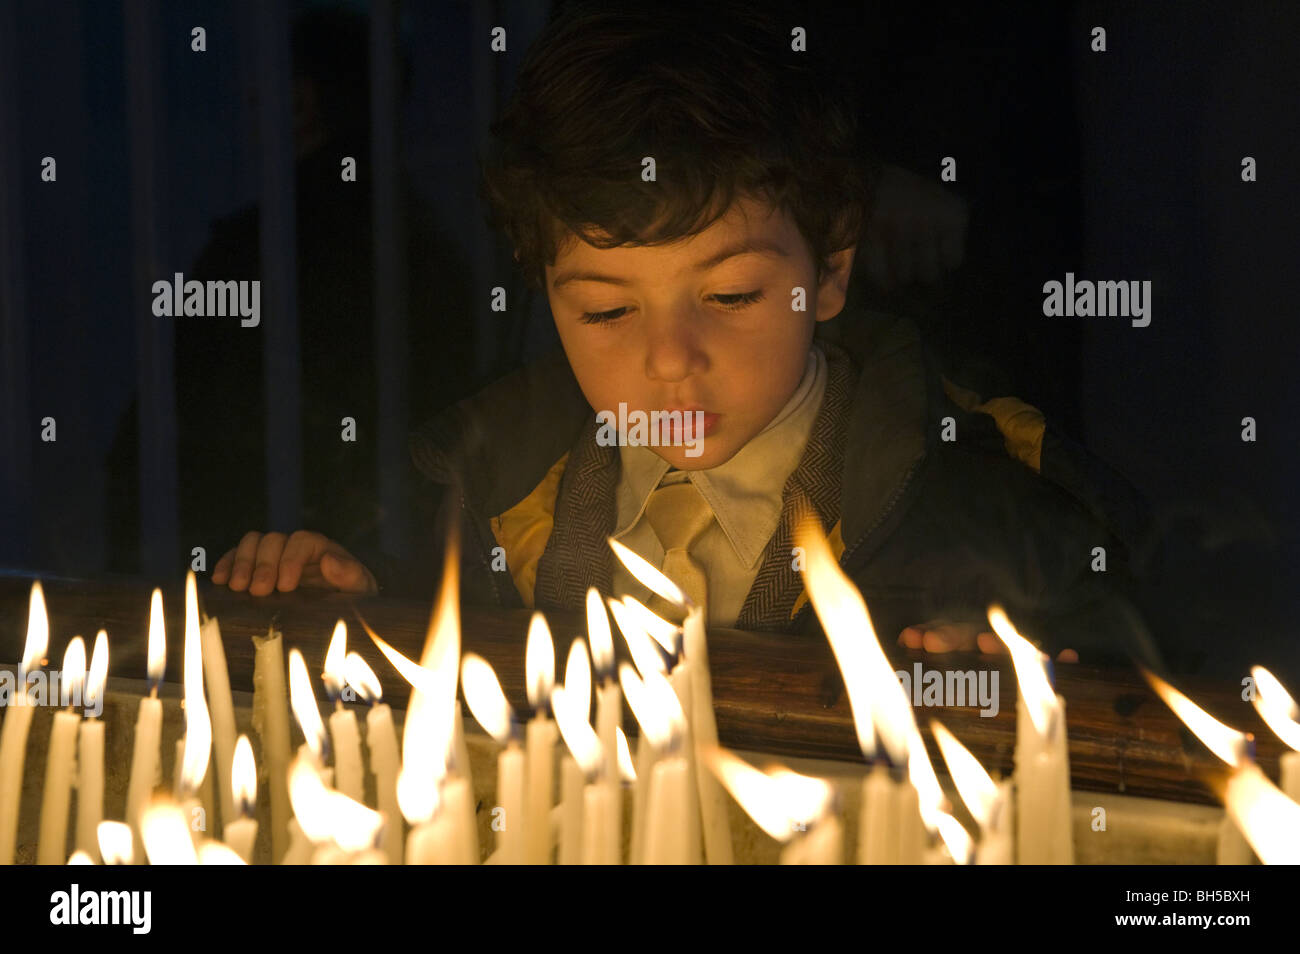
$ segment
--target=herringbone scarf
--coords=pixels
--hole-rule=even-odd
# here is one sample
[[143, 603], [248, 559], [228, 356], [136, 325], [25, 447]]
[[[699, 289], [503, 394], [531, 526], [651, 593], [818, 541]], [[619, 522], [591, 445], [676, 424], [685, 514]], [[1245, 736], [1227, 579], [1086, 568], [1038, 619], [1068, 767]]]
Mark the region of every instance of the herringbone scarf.
[[[804, 585], [793, 565], [793, 533], [804, 507], [810, 504], [828, 530], [839, 520], [843, 450], [856, 371], [846, 351], [824, 342], [828, 368], [826, 394], [800, 462], [784, 486], [781, 519], [764, 551], [759, 570], [734, 625], [742, 630], [783, 631], [789, 628], [791, 611]], [[616, 516], [615, 491], [619, 474], [618, 448], [596, 445], [597, 425], [594, 416], [572, 450], [559, 487], [553, 530], [539, 564], [535, 592], [535, 606], [539, 609], [583, 610], [587, 588], [594, 585], [604, 596], [611, 596], [613, 554], [606, 541], [613, 531]]]

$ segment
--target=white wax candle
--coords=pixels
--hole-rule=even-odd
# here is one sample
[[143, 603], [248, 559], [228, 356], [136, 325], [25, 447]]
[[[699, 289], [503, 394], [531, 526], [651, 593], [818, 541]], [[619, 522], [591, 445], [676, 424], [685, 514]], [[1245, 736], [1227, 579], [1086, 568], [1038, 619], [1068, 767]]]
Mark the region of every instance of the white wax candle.
[[1280, 759], [1280, 787], [1284, 793], [1294, 801], [1300, 804], [1300, 752], [1289, 751], [1283, 753]]
[[81, 718], [76, 711], [61, 710], [54, 715], [49, 741], [40, 820], [37, 863], [43, 865], [63, 864], [67, 857], [66, 841], [74, 769], [77, 732]]
[[610, 810], [609, 802], [622, 800], [622, 790], [616, 774], [612, 779], [607, 775], [601, 780], [585, 786], [583, 793], [583, 827], [581, 864], [590, 865], [618, 865], [621, 859], [621, 830], [612, 827], [611, 822], [616, 817], [621, 819], [621, 811], [616, 815]]
[[674, 668], [669, 680], [685, 717], [683, 728], [682, 749], [687, 764], [690, 782], [684, 819], [687, 828], [688, 864], [699, 864], [702, 859], [702, 840], [699, 785], [697, 781], [697, 771], [693, 730], [693, 696], [692, 692], [693, 666], [689, 661], [683, 661]]
[[431, 821], [414, 827], [408, 836], [406, 854], [408, 864], [431, 865], [475, 865], [479, 859], [471, 853], [471, 845], [463, 824], [464, 806], [469, 797], [467, 781], [459, 778], [447, 778], [443, 782], [438, 809]]
[[403, 860], [403, 821], [397, 800], [396, 783], [400, 763], [397, 740], [390, 707], [384, 702], [372, 706], [367, 714], [367, 743], [370, 755], [370, 770], [375, 777], [377, 809], [385, 815], [386, 823], [382, 841], [382, 848], [391, 864], [401, 864]]
[[209, 768], [209, 777], [213, 779], [219, 793], [220, 817], [208, 819], [213, 838], [222, 838], [223, 826], [239, 816], [234, 800], [230, 770], [237, 734], [226, 658], [217, 618], [208, 618], [200, 627], [201, 651], [217, 769], [215, 773]]
[[84, 852], [96, 863], [100, 863], [101, 859], [97, 833], [98, 826], [103, 818], [105, 725], [98, 718], [89, 718], [80, 723], [78, 750], [76, 848]]
[[922, 863], [928, 837], [920, 812], [919, 803], [919, 795], [914, 785], [908, 780], [897, 782], [896, 803], [898, 812], [897, 821], [899, 845], [898, 864], [905, 865], [917, 865]]
[[623, 825], [623, 795], [618, 770], [618, 745], [617, 732], [622, 722], [622, 700], [620, 686], [612, 678], [597, 688], [597, 733], [601, 741], [607, 779], [612, 779], [615, 786], [615, 797], [607, 799], [607, 808], [611, 817], [607, 820], [608, 830], [615, 833], [614, 864], [621, 863], [621, 836]]
[[977, 865], [1012, 865], [1014, 856], [1013, 840], [1014, 796], [1011, 780], [1005, 780], [997, 783], [998, 794], [994, 809], [989, 820], [981, 827], [981, 838], [976, 850], [975, 861]]
[[1255, 853], [1230, 815], [1226, 811], [1218, 827], [1216, 850], [1216, 865], [1250, 865], [1254, 863]]
[[584, 824], [585, 794], [586, 780], [582, 768], [571, 754], [565, 752], [562, 756], [561, 787], [561, 833], [559, 846], [558, 865], [574, 865], [582, 862], [582, 843]]
[[493, 819], [494, 827], [500, 824], [496, 846], [497, 864], [524, 864], [525, 844], [524, 840], [525, 818], [524, 778], [526, 771], [526, 758], [523, 750], [513, 738], [498, 756], [498, 784], [497, 795], [498, 807], [502, 809], [502, 817]]
[[451, 833], [451, 845], [448, 864], [473, 865], [479, 863], [478, 843], [474, 809], [474, 796], [468, 779], [457, 776], [450, 776], [444, 780], [441, 791], [442, 803]]
[[893, 865], [898, 863], [900, 843], [898, 822], [899, 816], [898, 797], [899, 785], [891, 776], [888, 768], [881, 763], [876, 763], [862, 783], [859, 835], [859, 864]]
[[162, 709], [161, 700], [151, 695], [141, 699], [135, 730], [131, 772], [128, 787], [126, 823], [131, 827], [133, 834], [133, 856], [137, 863], [143, 864], [146, 858], [140, 827], [143, 812], [154, 789], [161, 779], [161, 743]]
[[550, 864], [549, 818], [553, 803], [555, 748], [558, 737], [558, 727], [543, 712], [539, 712], [527, 725], [526, 741], [527, 747], [527, 781], [524, 864]]
[[644, 842], [644, 863], [648, 865], [668, 864], [681, 865], [694, 863], [691, 840], [691, 829], [687, 819], [693, 782], [690, 777], [688, 760], [679, 754], [658, 759], [652, 771], [649, 792]]
[[645, 832], [649, 798], [650, 780], [658, 755], [643, 730], [639, 734], [635, 767], [637, 775], [633, 790], [633, 815], [632, 838], [630, 848], [631, 864], [643, 864], [644, 858]]
[[359, 731], [355, 713], [348, 709], [340, 707], [330, 714], [329, 723], [333, 750], [336, 785], [337, 790], [358, 802], [364, 803], [364, 785]]
[[807, 864], [807, 849], [808, 845], [806, 835], [802, 833], [796, 833], [782, 849], [779, 858], [779, 864], [783, 866]]
[[803, 840], [806, 842], [804, 863], [820, 865], [838, 865], [843, 863], [843, 834], [841, 821], [834, 815], [828, 813], [811, 825]]
[[[202, 786], [195, 792], [186, 792], [183, 784], [182, 767], [184, 760], [185, 737], [176, 740], [173, 774], [173, 794], [184, 816], [184, 820], [196, 850], [207, 840], [207, 831], [211, 814], [210, 805], [203, 802], [201, 794]], [[211, 768], [210, 763], [204, 779], [210, 778]]]
[[[712, 694], [703, 608], [697, 607], [688, 614], [684, 626], [684, 645], [686, 658], [692, 665], [691, 687], [693, 712], [692, 727], [696, 752], [719, 745]], [[706, 862], [711, 865], [733, 865], [733, 849], [726, 792], [714, 774], [699, 767], [697, 759], [696, 770]]]
[[281, 635], [276, 633], [269, 637], [253, 637], [255, 648], [253, 724], [261, 739], [261, 765], [265, 766], [270, 793], [272, 856], [273, 862], [280, 861], [289, 845], [290, 805], [288, 795], [288, 778], [290, 743], [285, 666]]
[[469, 864], [479, 864], [481, 857], [472, 771], [463, 730], [463, 717], [461, 705], [457, 701], [454, 716], [456, 764], [450, 772], [448, 781], [444, 783], [444, 790], [448, 790], [449, 783], [454, 780], [464, 784], [450, 789], [450, 800], [456, 806], [453, 815], [458, 819], [455, 823], [460, 836], [464, 841], [464, 849]]
[[256, 819], [251, 817], [243, 816], [235, 819], [223, 826], [223, 841], [247, 863], [252, 864], [258, 826]]
[[288, 842], [288, 848], [279, 863], [286, 865], [302, 865], [310, 863], [314, 852], [314, 847], [311, 842], [302, 831], [295, 818], [289, 818], [286, 827], [286, 835]]
[[1074, 864], [1073, 837], [1070, 803], [1069, 772], [1064, 698], [1056, 694], [1049, 713], [1047, 738], [1041, 738], [1033, 726], [1022, 698], [1017, 701], [1016, 795], [1017, 813], [1017, 860], [1019, 864]]

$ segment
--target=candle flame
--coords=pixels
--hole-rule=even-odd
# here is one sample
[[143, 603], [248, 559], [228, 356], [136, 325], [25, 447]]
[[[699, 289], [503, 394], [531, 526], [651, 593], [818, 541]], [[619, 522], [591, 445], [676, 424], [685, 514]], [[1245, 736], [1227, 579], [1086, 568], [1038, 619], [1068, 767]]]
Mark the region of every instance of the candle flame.
[[668, 751], [673, 751], [684, 737], [687, 724], [682, 704], [667, 677], [660, 673], [652, 671], [643, 680], [643, 702], [648, 703], [654, 711], [659, 712], [659, 725], [667, 727], [667, 736], [663, 743]]
[[571, 644], [566, 662], [564, 688], [576, 711], [582, 714], [584, 719], [590, 719], [592, 687], [592, 673], [586, 643], [581, 637], [575, 637]]
[[97, 633], [91, 657], [89, 671], [83, 695], [83, 704], [88, 709], [95, 709], [104, 691], [106, 680], [108, 664], [108, 641], [106, 631], [101, 628]]
[[973, 754], [937, 719], [932, 719], [930, 726], [960, 797], [977, 823], [982, 827], [989, 825], [999, 796], [997, 785]]
[[378, 703], [382, 698], [382, 687], [377, 676], [362, 656], [354, 651], [349, 651], [345, 658], [343, 670], [346, 683], [356, 691], [363, 701], [370, 703]]
[[72, 705], [74, 699], [81, 699], [86, 675], [86, 656], [84, 640], [77, 634], [69, 643], [65, 650], [60, 688], [60, 705], [66, 707]]
[[214, 865], [243, 865], [247, 864], [238, 853], [223, 843], [218, 841], [209, 840], [202, 843], [198, 850], [198, 864], [205, 866]]
[[527, 637], [525, 659], [526, 691], [529, 704], [534, 711], [542, 710], [549, 699], [555, 676], [555, 655], [552, 637], [543, 615], [535, 611], [531, 617]]
[[295, 647], [288, 652], [289, 674], [290, 704], [310, 750], [318, 761], [322, 759], [326, 736], [326, 730], [315, 699], [304, 658], [300, 650]]
[[1056, 695], [1047, 677], [1044, 661], [1048, 658], [1039, 649], [1018, 633], [1000, 606], [994, 605], [988, 609], [988, 617], [995, 633], [1008, 648], [1016, 673], [1018, 686], [1028, 714], [1036, 732], [1041, 738], [1047, 735], [1053, 705]]
[[372, 846], [383, 824], [383, 816], [349, 797], [325, 785], [317, 769], [307, 757], [298, 754], [291, 765], [289, 775], [289, 796], [295, 817], [304, 835], [315, 844], [333, 839], [344, 851], [360, 851]]
[[161, 588], [154, 588], [151, 597], [147, 657], [147, 674], [151, 685], [156, 686], [161, 683], [165, 669], [165, 624]]
[[208, 769], [212, 743], [212, 729], [210, 716], [204, 695], [202, 649], [197, 600], [197, 586], [194, 571], [187, 571], [185, 593], [185, 625], [183, 671], [186, 732], [181, 776], [182, 792], [191, 793], [197, 790]]
[[196, 865], [198, 860], [185, 815], [181, 807], [169, 798], [157, 798], [143, 811], [141, 825], [141, 836], [148, 861], [152, 865]]
[[795, 829], [788, 814], [782, 806], [777, 785], [771, 777], [718, 746], [710, 746], [700, 749], [699, 756], [741, 807], [760, 828], [773, 838], [785, 843], [793, 836]]
[[446, 775], [447, 752], [449, 737], [440, 735], [437, 716], [436, 697], [413, 688], [408, 705], [403, 731], [403, 756], [397, 779], [397, 797], [399, 809], [404, 817], [413, 825], [424, 824], [432, 818], [439, 804], [439, 782]]
[[237, 740], [232, 759], [231, 784], [235, 803], [243, 814], [251, 815], [256, 802], [256, 765], [250, 742], [246, 735], [241, 734]]
[[49, 636], [49, 623], [43, 589], [39, 581], [33, 581], [30, 592], [28, 624], [22, 661], [19, 670], [19, 684], [20, 692], [25, 693], [27, 684], [27, 674], [38, 666], [48, 650]]
[[512, 724], [514, 720], [513, 711], [505, 697], [494, 670], [486, 660], [474, 653], [466, 653], [461, 663], [461, 677], [465, 698], [471, 712], [482, 728], [498, 742], [503, 745], [510, 741]]
[[433, 674], [397, 650], [362, 622], [372, 640], [403, 678], [413, 687], [421, 688], [423, 691], [431, 693], [435, 691], [435, 680]]
[[693, 605], [684, 592], [671, 580], [652, 564], [620, 542], [610, 537], [608, 542], [615, 554], [633, 577], [653, 592], [671, 603], [683, 608]]
[[598, 591], [593, 587], [589, 587], [586, 596], [586, 606], [588, 633], [592, 656], [597, 672], [604, 677], [613, 672], [614, 650], [608, 615]]
[[1153, 689], [1186, 726], [1219, 758], [1230, 766], [1238, 768], [1245, 759], [1245, 754], [1251, 737], [1224, 724], [1211, 716], [1182, 693], [1143, 666], [1141, 671]]
[[89, 854], [83, 850], [77, 849], [68, 857], [67, 865], [94, 865], [95, 863]]
[[566, 745], [588, 779], [592, 779], [602, 771], [603, 755], [599, 738], [581, 709], [579, 700], [562, 686], [557, 686], [552, 693], [552, 707], [560, 733]]
[[1211, 783], [1225, 803], [1226, 811], [1264, 864], [1300, 864], [1300, 805], [1288, 797], [1270, 781], [1253, 761], [1247, 760], [1224, 781], [1222, 776], [1212, 776]]
[[108, 865], [131, 865], [133, 861], [133, 836], [130, 826], [123, 822], [111, 821], [101, 821], [97, 827], [97, 839], [103, 864]]
[[1252, 702], [1262, 719], [1284, 744], [1294, 750], [1300, 751], [1300, 719], [1300, 707], [1281, 682], [1267, 669], [1261, 666], [1251, 667], [1256, 689]]
[[622, 600], [611, 599], [607, 603], [624, 638], [637, 669], [642, 676], [651, 671], [666, 672], [666, 665], [660, 653], [656, 650], [653, 642], [638, 620]]
[[344, 681], [344, 667], [346, 656], [347, 629], [344, 621], [340, 618], [336, 623], [324, 660], [322, 680], [331, 699], [337, 700], [341, 694]]
[[624, 783], [631, 784], [636, 782], [637, 777], [628, 742], [625, 734], [620, 726], [615, 727], [618, 769], [620, 778]]
[[797, 525], [796, 542], [805, 553], [805, 583], [810, 600], [826, 634], [845, 683], [860, 747], [867, 759], [875, 757], [877, 733], [893, 764], [902, 765], [907, 753], [907, 736], [916, 724], [912, 709], [878, 640], [866, 605], [857, 589], [843, 572], [832, 554], [819, 520], [810, 513]]
[[973, 856], [974, 842], [970, 835], [957, 819], [946, 811], [940, 811], [934, 817], [934, 823], [947, 849], [955, 864], [962, 865], [970, 863]]
[[652, 638], [670, 655], [675, 655], [679, 652], [682, 632], [680, 627], [655, 613], [633, 596], [623, 596], [622, 601], [627, 609], [637, 621], [640, 628]]
[[657, 750], [667, 742], [669, 731], [665, 714], [652, 704], [648, 697], [648, 692], [642, 679], [630, 664], [622, 663], [619, 667], [620, 682], [623, 694], [640, 728], [641, 733]]
[[824, 779], [800, 774], [778, 764], [773, 764], [765, 770], [787, 818], [787, 827], [793, 830], [797, 825], [802, 829], [822, 818], [828, 812], [833, 796], [833, 787]]

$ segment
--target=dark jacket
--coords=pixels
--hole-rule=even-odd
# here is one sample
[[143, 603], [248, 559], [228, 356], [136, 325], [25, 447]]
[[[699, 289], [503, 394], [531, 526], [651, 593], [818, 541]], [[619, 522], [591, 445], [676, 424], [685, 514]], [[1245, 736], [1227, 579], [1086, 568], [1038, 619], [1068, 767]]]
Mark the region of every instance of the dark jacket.
[[[786, 488], [788, 505], [796, 490], [809, 491], [846, 572], [863, 592], [882, 642], [890, 646], [903, 627], [937, 618], [983, 620], [989, 603], [1001, 603], [1020, 630], [1050, 650], [1072, 647], [1087, 655], [1134, 654], [1158, 662], [1133, 608], [1127, 552], [1144, 531], [1144, 503], [1126, 482], [1047, 424], [1037, 410], [1011, 397], [984, 402], [941, 376], [911, 321], [863, 312], [817, 328], [840, 332], [826, 338], [833, 378], [805, 458]], [[430, 495], [439, 486], [456, 487], [462, 523], [463, 588], [466, 600], [497, 605], [580, 608], [587, 584], [608, 590], [610, 557], [603, 539], [612, 527], [618, 453], [594, 447], [594, 415], [560, 352], [459, 403], [412, 432], [410, 453]], [[787, 512], [765, 558], [739, 626], [799, 633], [817, 632], [817, 622], [791, 564]], [[433, 576], [426, 569], [405, 581], [431, 595]]]

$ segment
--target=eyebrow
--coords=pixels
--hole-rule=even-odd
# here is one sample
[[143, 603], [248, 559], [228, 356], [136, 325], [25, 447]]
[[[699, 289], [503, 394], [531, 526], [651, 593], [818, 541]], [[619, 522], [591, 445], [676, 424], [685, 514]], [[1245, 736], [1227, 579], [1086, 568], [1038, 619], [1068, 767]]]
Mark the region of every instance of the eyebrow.
[[[742, 240], [724, 248], [710, 257], [691, 266], [691, 271], [702, 272], [711, 269], [731, 258], [746, 254], [758, 253], [776, 257], [789, 258], [789, 253], [782, 245], [770, 240], [757, 238]], [[551, 286], [557, 289], [562, 286], [577, 281], [601, 282], [626, 287], [635, 283], [627, 279], [591, 271], [570, 270], [557, 275]]]

